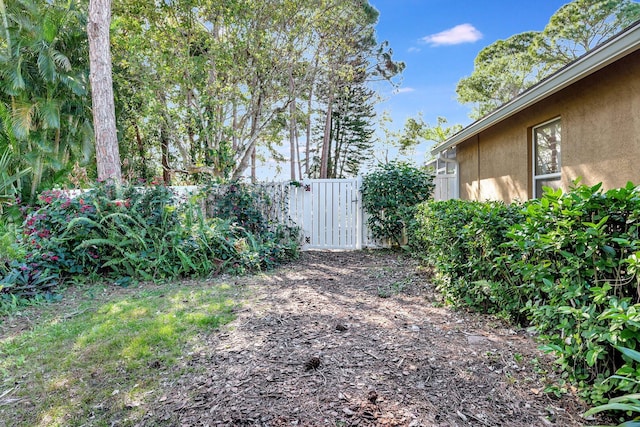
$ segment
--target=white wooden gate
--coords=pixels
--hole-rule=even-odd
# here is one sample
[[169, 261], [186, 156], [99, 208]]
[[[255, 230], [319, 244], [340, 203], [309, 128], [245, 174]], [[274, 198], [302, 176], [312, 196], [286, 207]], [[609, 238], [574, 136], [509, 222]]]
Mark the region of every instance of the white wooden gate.
[[303, 240], [302, 250], [315, 249], [360, 249], [373, 243], [369, 238], [363, 210], [360, 190], [361, 184], [361, 178], [354, 179], [319, 179], [302, 181], [299, 186], [291, 186], [290, 192], [288, 213], [291, 221], [300, 227]]

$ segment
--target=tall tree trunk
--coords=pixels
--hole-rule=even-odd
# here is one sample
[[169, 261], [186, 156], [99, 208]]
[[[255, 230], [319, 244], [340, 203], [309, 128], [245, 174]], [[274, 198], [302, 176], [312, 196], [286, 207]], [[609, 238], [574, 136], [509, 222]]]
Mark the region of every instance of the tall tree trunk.
[[139, 127], [135, 121], [133, 124], [135, 131], [136, 141], [137, 143], [138, 153], [141, 159], [141, 174], [143, 179], [147, 179], [148, 168], [147, 165], [147, 160], [145, 154], [145, 150], [140, 131]]
[[59, 160], [60, 142], [61, 133], [60, 132], [60, 128], [57, 128], [55, 133], [54, 142], [54, 159]]
[[[313, 91], [319, 62], [319, 56], [320, 55], [316, 54], [313, 68], [313, 72], [309, 89], [309, 93], [307, 107], [306, 132], [306, 140], [305, 147], [306, 151], [305, 156], [305, 175], [309, 178], [310, 170], [310, 160], [311, 138], [311, 127]], [[318, 48], [318, 51], [323, 44], [322, 42]]]
[[312, 105], [312, 94], [313, 90], [311, 89], [309, 93], [309, 96], [307, 110], [306, 126], [305, 159], [305, 174], [308, 178], [310, 170], [310, 160], [311, 138], [311, 127]]
[[10, 34], [8, 27], [8, 22], [4, 0], [0, 0], [0, 13], [2, 16], [2, 21], [4, 30], [8, 57], [10, 58], [12, 54], [12, 48]]
[[329, 95], [326, 116], [325, 121], [324, 134], [322, 146], [321, 162], [320, 167], [320, 179], [326, 179], [328, 176], [328, 172], [330, 152], [331, 136], [332, 119], [333, 101], [333, 94]]
[[90, 75], [92, 98], [93, 123], [94, 127], [96, 152], [98, 180], [109, 180], [119, 184], [122, 180], [122, 176], [116, 127], [113, 89], [109, 31], [111, 18], [111, 0], [89, 0], [89, 14], [87, 28], [89, 45]]
[[38, 155], [36, 159], [35, 164], [32, 168], [33, 174], [32, 172], [31, 194], [31, 198], [34, 199], [36, 194], [37, 188], [40, 183], [42, 174], [42, 155]]
[[232, 121], [233, 119], [232, 125], [233, 129], [232, 138], [232, 149], [234, 152], [237, 151], [238, 147], [238, 134], [240, 130], [238, 128], [238, 120], [237, 101], [234, 100], [233, 103], [232, 112], [233, 116]]
[[296, 132], [296, 103], [295, 88], [292, 69], [290, 66], [289, 73], [289, 82], [290, 96], [293, 98], [290, 103], [289, 107], [290, 119], [289, 128], [290, 150], [290, 177], [292, 181], [296, 180]]
[[254, 145], [251, 156], [251, 180], [252, 184], [257, 182], [256, 171], [256, 166], [257, 168], [256, 161], [257, 163], [256, 154], [256, 149]]
[[338, 171], [338, 166], [342, 156], [343, 137], [342, 132], [342, 122], [340, 118], [336, 121], [334, 134], [332, 136], [336, 143], [335, 148], [334, 154], [330, 160], [331, 160], [330, 164], [331, 178], [337, 178], [341, 177]]
[[[246, 170], [247, 166], [255, 164], [256, 148], [258, 133], [260, 128], [259, 123], [261, 111], [262, 99], [262, 94], [259, 94], [257, 103], [258, 107], [254, 109], [253, 113], [251, 115], [251, 125], [249, 137], [249, 141], [246, 145], [243, 152], [240, 156], [238, 164], [232, 174], [232, 180], [236, 180], [240, 178], [243, 172]], [[254, 173], [252, 171], [252, 180], [253, 178]]]
[[162, 121], [161, 132], [161, 159], [163, 179], [164, 185], [169, 186], [171, 185], [171, 172], [169, 164], [169, 138], [167, 129], [167, 126], [164, 121]]
[[296, 129], [295, 136], [295, 141], [296, 151], [298, 170], [298, 175], [301, 181], [303, 179], [302, 166], [301, 158], [300, 153], [299, 138], [299, 134], [298, 129]]

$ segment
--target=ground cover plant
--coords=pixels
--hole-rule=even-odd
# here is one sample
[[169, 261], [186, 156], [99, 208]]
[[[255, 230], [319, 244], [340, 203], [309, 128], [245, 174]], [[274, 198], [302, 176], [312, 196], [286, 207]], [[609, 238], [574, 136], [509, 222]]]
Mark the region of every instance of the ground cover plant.
[[[166, 280], [183, 277], [202, 277], [226, 271], [239, 273], [273, 267], [278, 263], [297, 256], [298, 250], [297, 230], [264, 217], [261, 212], [243, 212], [248, 205], [239, 204], [233, 214], [226, 212], [208, 218], [201, 207], [200, 199], [205, 196], [196, 194], [183, 203], [178, 203], [170, 189], [161, 185], [142, 188], [101, 184], [89, 191], [74, 197], [58, 189], [40, 193], [36, 206], [25, 209], [25, 218], [21, 228], [17, 228], [17, 244], [2, 245], [4, 271], [0, 283], [0, 306], [11, 307], [17, 302], [39, 299], [54, 299], [61, 285], [82, 281], [108, 280], [124, 286], [139, 280]], [[250, 228], [247, 223], [238, 220], [248, 217], [261, 228]], [[245, 200], [254, 196], [243, 189]], [[219, 203], [231, 203], [225, 197]]]
[[418, 226], [413, 234], [414, 249], [439, 270], [438, 285], [450, 304], [499, 313], [535, 328], [546, 351], [555, 354], [566, 383], [559, 383], [554, 391], [561, 391], [573, 384], [582, 390], [582, 394], [591, 402], [600, 403], [617, 394], [632, 394], [640, 391], [637, 361], [621, 354], [615, 347], [638, 349], [638, 329], [640, 325], [640, 283], [638, 273], [640, 242], [638, 219], [640, 212], [640, 197], [634, 184], [604, 192], [598, 186], [578, 186], [566, 194], [559, 191], [548, 190], [541, 199], [509, 207], [501, 204], [454, 201], [429, 203], [420, 207], [417, 216]]
[[[39, 307], [39, 317], [32, 320], [35, 326], [29, 330], [3, 335], [0, 341], [0, 372], [2, 376], [0, 418], [16, 426], [64, 426], [130, 424], [130, 419], [142, 419], [141, 405], [162, 399], [166, 383], [174, 379], [167, 373], [184, 355], [198, 345], [200, 335], [211, 331], [233, 320], [241, 292], [238, 288], [224, 281], [211, 282], [172, 283], [142, 287], [121, 288], [98, 285], [77, 287], [65, 301]], [[4, 318], [8, 324], [27, 320], [37, 312], [31, 310], [13, 318]]]

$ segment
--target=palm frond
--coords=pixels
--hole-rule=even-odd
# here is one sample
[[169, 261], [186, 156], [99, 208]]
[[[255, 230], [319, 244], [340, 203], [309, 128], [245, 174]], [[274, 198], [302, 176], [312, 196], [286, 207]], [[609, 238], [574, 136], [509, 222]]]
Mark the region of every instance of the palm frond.
[[60, 105], [58, 101], [54, 99], [48, 99], [46, 100], [41, 100], [38, 104], [38, 109], [40, 117], [48, 128], [59, 129], [60, 127]]
[[45, 15], [43, 19], [42, 32], [42, 36], [44, 40], [48, 43], [52, 43], [55, 39], [58, 34], [59, 30], [59, 20], [50, 12]]
[[15, 93], [25, 89], [26, 85], [22, 75], [22, 59], [21, 57], [17, 59], [15, 67], [11, 68], [6, 72], [6, 76], [9, 82], [9, 88]]
[[45, 81], [50, 82], [54, 82], [56, 79], [58, 74], [54, 63], [51, 57], [49, 56], [47, 51], [40, 51], [38, 55], [37, 64], [39, 73]]
[[83, 82], [82, 79], [72, 75], [67, 75], [63, 74], [59, 76], [59, 80], [67, 87], [77, 96], [83, 96], [87, 95], [88, 91], [87, 90], [87, 86], [86, 82]]
[[16, 101], [12, 113], [12, 130], [14, 135], [19, 139], [26, 139], [29, 135], [32, 125], [35, 108], [34, 104], [24, 101]]
[[31, 172], [31, 168], [27, 168], [19, 171], [12, 175], [8, 175], [7, 171], [15, 170], [13, 157], [10, 148], [6, 148], [0, 157], [0, 171], [3, 171], [0, 175], [0, 202], [4, 203], [10, 200], [15, 193], [15, 184], [26, 175]]
[[71, 62], [67, 56], [55, 49], [51, 48], [49, 50], [49, 55], [53, 60], [56, 66], [61, 69], [68, 72], [72, 70]]

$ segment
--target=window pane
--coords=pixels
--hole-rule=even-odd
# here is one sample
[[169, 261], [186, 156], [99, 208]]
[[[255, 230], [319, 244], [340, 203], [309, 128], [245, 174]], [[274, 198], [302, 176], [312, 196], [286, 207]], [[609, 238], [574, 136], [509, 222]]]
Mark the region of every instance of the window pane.
[[537, 198], [543, 195], [543, 187], [549, 187], [555, 190], [561, 187], [561, 177], [556, 177], [558, 178], [539, 179], [535, 181], [535, 187], [536, 191], [535, 196]]
[[446, 165], [446, 173], [449, 174], [455, 174], [456, 172], [456, 165], [452, 162], [448, 162]]
[[561, 173], [561, 123], [559, 119], [555, 121], [534, 129], [535, 155], [536, 163], [535, 161], [535, 176], [557, 173]]

